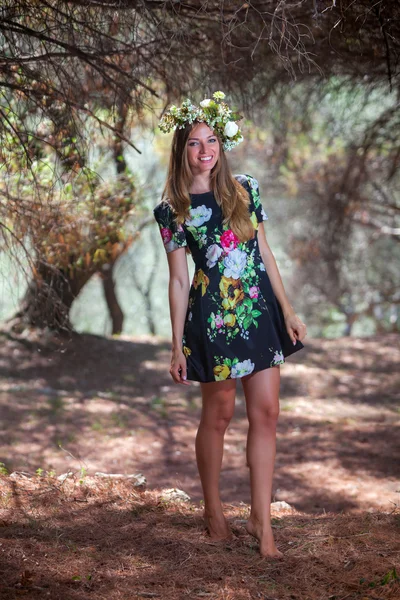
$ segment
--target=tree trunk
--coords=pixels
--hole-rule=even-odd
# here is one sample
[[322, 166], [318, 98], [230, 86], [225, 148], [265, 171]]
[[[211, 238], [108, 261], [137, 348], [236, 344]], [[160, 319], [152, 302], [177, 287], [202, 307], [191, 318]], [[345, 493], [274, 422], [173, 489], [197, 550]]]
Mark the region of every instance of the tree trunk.
[[52, 330], [60, 332], [69, 332], [73, 329], [68, 316], [73, 302], [83, 287], [95, 271], [75, 272], [72, 278], [63, 271], [39, 261], [36, 265], [36, 274], [29, 284], [17, 313], [7, 321], [13, 329], [26, 325], [42, 328], [47, 327]]
[[343, 336], [350, 336], [352, 335], [352, 331], [354, 324], [358, 317], [358, 315], [352, 312], [350, 313], [345, 313], [346, 321], [345, 329], [343, 333]]
[[112, 334], [119, 334], [122, 332], [124, 316], [115, 292], [115, 284], [113, 278], [113, 268], [114, 264], [107, 264], [102, 267], [101, 274], [104, 293], [107, 305], [112, 322]]

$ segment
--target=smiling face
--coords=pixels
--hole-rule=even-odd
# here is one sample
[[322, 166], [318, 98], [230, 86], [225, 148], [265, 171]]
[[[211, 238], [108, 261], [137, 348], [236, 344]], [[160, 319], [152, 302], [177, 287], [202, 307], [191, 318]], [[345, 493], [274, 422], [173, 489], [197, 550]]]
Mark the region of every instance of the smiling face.
[[220, 155], [220, 144], [217, 137], [205, 122], [195, 125], [189, 135], [186, 147], [189, 166], [193, 175], [198, 175], [212, 169], [216, 164]]

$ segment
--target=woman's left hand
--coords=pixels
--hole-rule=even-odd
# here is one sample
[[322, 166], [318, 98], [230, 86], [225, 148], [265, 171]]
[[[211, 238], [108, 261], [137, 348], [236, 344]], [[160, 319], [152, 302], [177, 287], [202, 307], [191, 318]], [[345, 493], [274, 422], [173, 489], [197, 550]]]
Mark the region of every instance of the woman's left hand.
[[306, 326], [301, 320], [294, 312], [285, 317], [285, 323], [287, 331], [294, 345], [298, 339], [299, 340], [302, 341], [306, 335], [307, 331]]

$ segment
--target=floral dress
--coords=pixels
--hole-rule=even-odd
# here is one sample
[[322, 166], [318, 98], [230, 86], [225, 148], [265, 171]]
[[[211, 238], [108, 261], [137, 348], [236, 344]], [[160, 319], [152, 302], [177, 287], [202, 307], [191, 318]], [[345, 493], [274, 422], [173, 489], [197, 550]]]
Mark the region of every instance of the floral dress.
[[283, 364], [286, 357], [304, 347], [298, 339], [294, 346], [285, 326], [282, 310], [274, 293], [259, 250], [257, 233], [258, 224], [268, 218], [261, 204], [257, 179], [247, 175], [234, 175], [249, 193], [249, 212], [255, 231], [254, 238], [242, 243], [228, 226], [223, 224], [223, 215], [212, 191], [200, 194], [191, 194], [190, 218], [182, 225], [177, 224], [170, 204], [164, 200], [155, 207], [154, 216], [159, 225], [166, 253], [188, 245], [195, 264], [195, 271], [190, 290], [182, 343], [182, 348], [187, 361], [187, 379], [202, 382], [210, 382], [242, 377], [256, 371]]

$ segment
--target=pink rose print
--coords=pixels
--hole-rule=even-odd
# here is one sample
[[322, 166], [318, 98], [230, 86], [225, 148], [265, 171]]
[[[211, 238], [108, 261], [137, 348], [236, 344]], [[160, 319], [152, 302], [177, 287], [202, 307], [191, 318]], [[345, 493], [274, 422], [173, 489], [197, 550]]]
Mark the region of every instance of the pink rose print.
[[252, 286], [249, 290], [249, 294], [251, 298], [258, 298], [259, 292], [259, 288], [256, 286]]
[[164, 245], [165, 244], [167, 244], [172, 238], [172, 231], [168, 228], [161, 228], [161, 233]]
[[217, 329], [221, 328], [224, 324], [224, 321], [221, 315], [219, 314], [217, 314], [215, 318], [215, 324]]
[[230, 251], [234, 249], [238, 246], [239, 242], [239, 240], [232, 230], [227, 230], [222, 234], [220, 238], [220, 242], [225, 251]]

